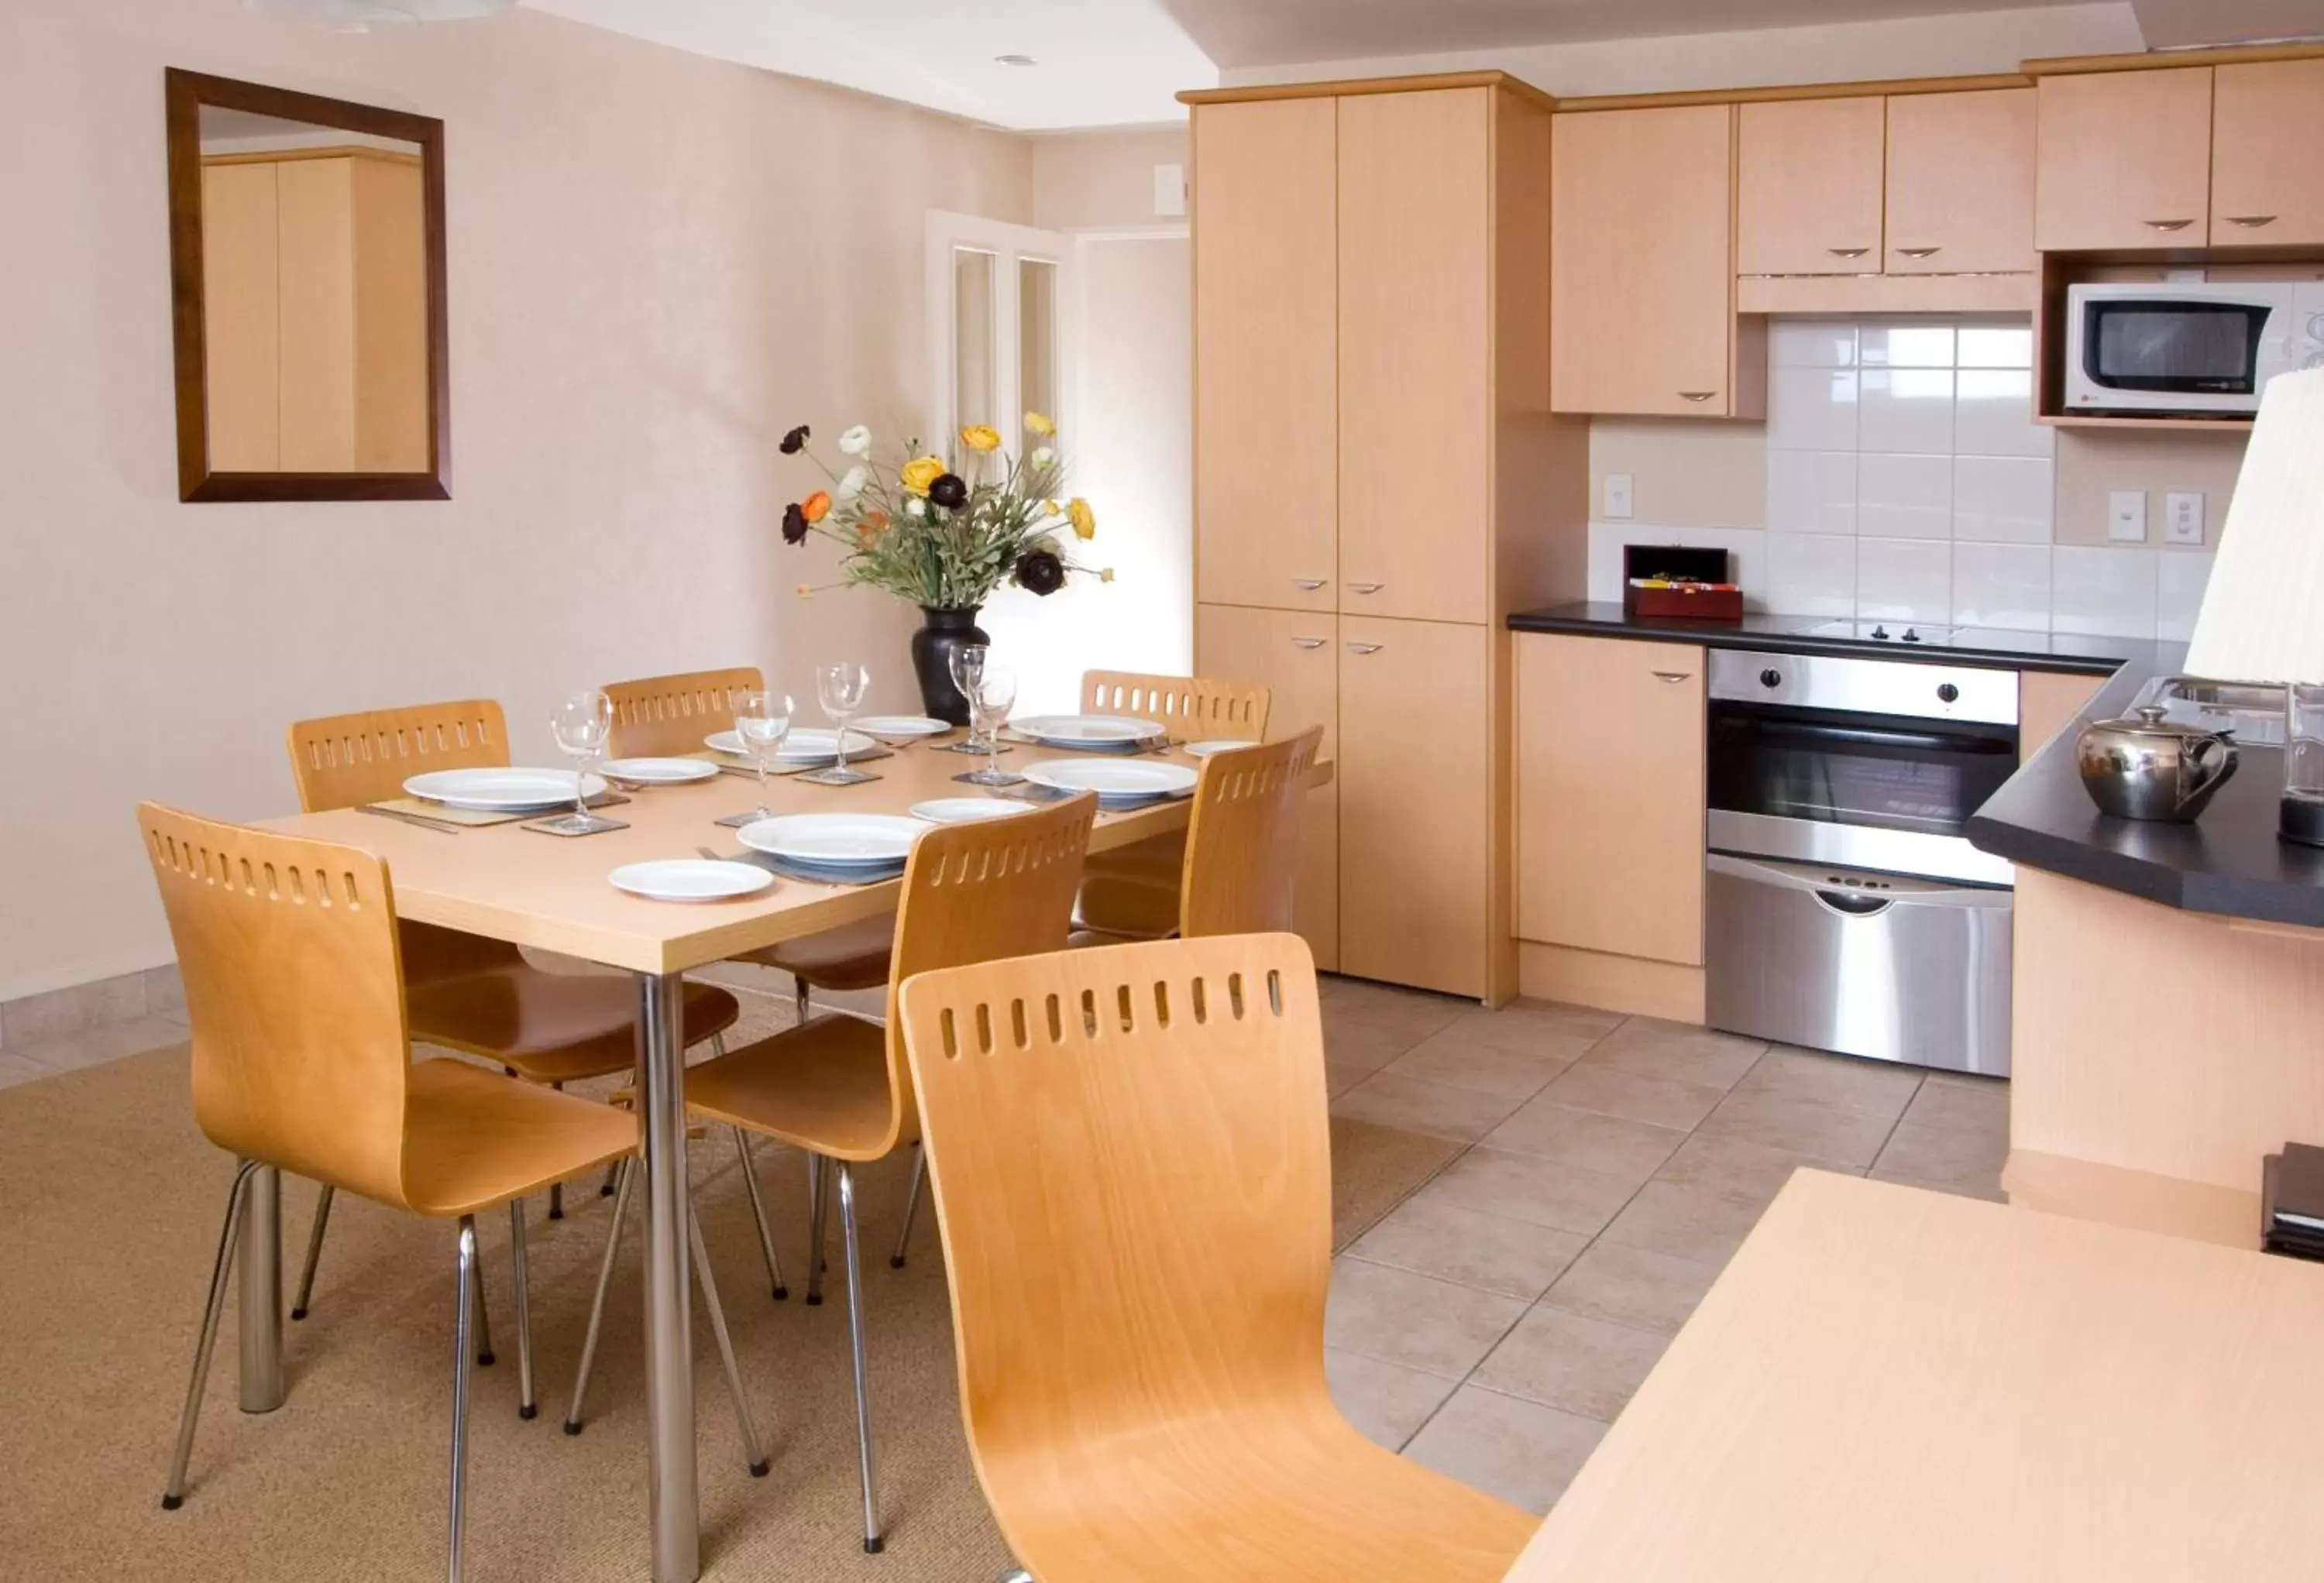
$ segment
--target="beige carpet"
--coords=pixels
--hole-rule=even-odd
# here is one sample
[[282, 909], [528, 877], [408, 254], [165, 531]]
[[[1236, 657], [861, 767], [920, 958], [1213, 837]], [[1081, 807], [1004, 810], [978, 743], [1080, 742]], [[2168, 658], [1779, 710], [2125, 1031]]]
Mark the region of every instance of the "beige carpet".
[[[0, 1091], [0, 1578], [35, 1579], [410, 1579], [441, 1575], [451, 1317], [452, 1230], [343, 1197], [334, 1212], [311, 1318], [287, 1328], [290, 1397], [280, 1412], [251, 1417], [235, 1410], [234, 1305], [228, 1304], [182, 1511], [158, 1508], [231, 1166], [191, 1126], [182, 1045]], [[895, 1163], [862, 1172], [868, 1323], [887, 1554], [861, 1553], [844, 1297], [805, 1306], [804, 1169], [797, 1155], [761, 1153], [792, 1299], [770, 1302], [731, 1148], [716, 1137], [695, 1151], [698, 1198], [752, 1402], [774, 1465], [767, 1479], [748, 1478], [706, 1324], [696, 1331], [705, 1576], [715, 1579], [857, 1578], [952, 1583], [996, 1578], [1009, 1560], [973, 1481], [957, 1415], [946, 1298], [931, 1220], [923, 1219], [907, 1270], [887, 1265], [905, 1177]], [[582, 1189], [563, 1222], [528, 1222], [540, 1417], [520, 1422], [504, 1214], [481, 1228], [499, 1366], [476, 1372], [470, 1441], [468, 1577], [484, 1583], [643, 1579], [648, 1574], [636, 1226], [625, 1238], [583, 1436], [559, 1431], [611, 1202]], [[1444, 1165], [1459, 1146], [1361, 1123], [1334, 1121], [1336, 1241], [1344, 1246]], [[284, 1187], [286, 1300], [310, 1219], [314, 1188], [292, 1181]]]

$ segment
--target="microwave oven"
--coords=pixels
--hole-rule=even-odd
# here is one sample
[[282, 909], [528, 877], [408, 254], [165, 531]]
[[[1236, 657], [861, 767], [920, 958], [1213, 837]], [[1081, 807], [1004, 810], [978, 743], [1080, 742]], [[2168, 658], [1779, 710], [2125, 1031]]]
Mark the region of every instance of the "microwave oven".
[[2277, 373], [2324, 364], [2324, 281], [2080, 283], [2068, 288], [2064, 407], [2068, 412], [2141, 414], [2248, 415], [2256, 412], [2263, 386]]

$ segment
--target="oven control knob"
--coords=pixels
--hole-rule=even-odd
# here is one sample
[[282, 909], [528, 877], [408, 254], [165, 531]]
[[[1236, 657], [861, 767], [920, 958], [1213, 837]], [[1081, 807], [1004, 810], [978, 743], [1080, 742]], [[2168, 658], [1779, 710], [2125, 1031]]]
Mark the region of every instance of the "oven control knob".
[[1957, 702], [1960, 696], [1960, 689], [1956, 685], [1950, 683], [1942, 683], [1937, 689], [1937, 695], [1940, 700], [1947, 704]]
[[1776, 669], [1770, 667], [1762, 670], [1759, 674], [1759, 679], [1763, 686], [1771, 688], [1778, 687], [1783, 680], [1782, 674]]

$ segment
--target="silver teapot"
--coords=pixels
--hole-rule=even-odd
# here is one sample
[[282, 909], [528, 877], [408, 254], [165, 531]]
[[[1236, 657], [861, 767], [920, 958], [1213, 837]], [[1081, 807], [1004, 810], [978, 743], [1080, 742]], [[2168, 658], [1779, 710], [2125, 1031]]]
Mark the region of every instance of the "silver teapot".
[[2164, 708], [2150, 704], [2137, 708], [2134, 716], [2092, 722], [2080, 731], [2077, 742], [2077, 764], [2086, 789], [2102, 813], [2125, 818], [2186, 823], [2196, 820], [2215, 793], [2231, 778], [2239, 764], [2236, 748], [2228, 734], [2166, 721]]

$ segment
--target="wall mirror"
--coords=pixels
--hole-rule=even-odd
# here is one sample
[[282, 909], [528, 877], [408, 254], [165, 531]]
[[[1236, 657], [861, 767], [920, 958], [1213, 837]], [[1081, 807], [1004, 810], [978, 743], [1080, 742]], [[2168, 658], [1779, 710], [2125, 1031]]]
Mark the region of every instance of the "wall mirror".
[[184, 502], [448, 499], [449, 430], [442, 123], [431, 118], [171, 69], [166, 94], [180, 495]]

